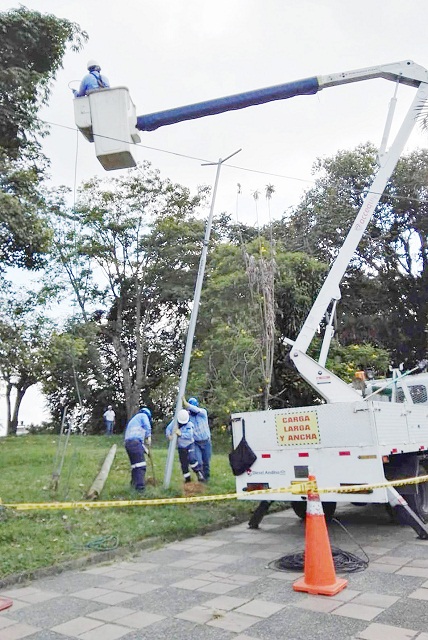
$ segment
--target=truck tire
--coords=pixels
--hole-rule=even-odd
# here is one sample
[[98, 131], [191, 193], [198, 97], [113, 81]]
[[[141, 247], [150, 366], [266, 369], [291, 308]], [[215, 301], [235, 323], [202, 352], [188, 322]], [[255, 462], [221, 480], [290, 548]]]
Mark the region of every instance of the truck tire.
[[[416, 484], [416, 492], [413, 494], [404, 496], [409, 506], [424, 523], [428, 523], [428, 482]], [[427, 469], [419, 462], [418, 475], [419, 476], [427, 475]]]
[[[304, 520], [306, 517], [307, 505], [307, 501], [292, 501], [291, 506], [294, 512], [300, 519]], [[322, 504], [326, 521], [330, 521], [334, 516], [335, 511], [337, 503], [335, 502], [323, 502]]]

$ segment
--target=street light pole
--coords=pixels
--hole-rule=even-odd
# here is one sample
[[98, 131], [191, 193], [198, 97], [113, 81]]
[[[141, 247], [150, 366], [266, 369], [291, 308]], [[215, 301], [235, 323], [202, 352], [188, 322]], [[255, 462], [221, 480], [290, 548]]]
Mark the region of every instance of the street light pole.
[[164, 487], [168, 488], [170, 484], [177, 438], [175, 431], [177, 427], [177, 413], [182, 407], [182, 398], [185, 393], [195, 330], [200, 300], [210, 237], [215, 203], [220, 171], [222, 164], [241, 151], [241, 148], [224, 159], [219, 159], [218, 163], [207, 163], [201, 166], [210, 166], [216, 164], [217, 168], [212, 196], [210, 209], [207, 221], [202, 251], [199, 264], [198, 274], [195, 287], [193, 303], [189, 324], [177, 398], [175, 408], [172, 438], [169, 445], [164, 477]]

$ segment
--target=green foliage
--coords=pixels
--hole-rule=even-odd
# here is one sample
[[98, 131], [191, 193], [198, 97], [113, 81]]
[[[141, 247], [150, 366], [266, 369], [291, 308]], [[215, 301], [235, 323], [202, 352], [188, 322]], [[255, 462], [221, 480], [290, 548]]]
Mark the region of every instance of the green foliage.
[[[426, 356], [428, 346], [426, 329], [428, 321], [428, 292], [427, 195], [428, 151], [419, 150], [401, 158], [375, 211], [374, 216], [350, 264], [341, 285], [342, 299], [338, 309], [339, 336], [343, 345], [368, 342], [389, 351], [396, 365], [403, 361], [408, 368]], [[354, 151], [341, 151], [331, 158], [320, 160], [313, 166], [318, 175], [314, 187], [309, 190], [293, 214], [275, 226], [275, 237], [282, 238], [287, 247], [300, 250], [329, 262], [335, 258], [356, 216], [376, 170], [376, 149], [370, 144], [358, 146]]]
[[2, 88], [0, 95], [0, 271], [9, 266], [37, 269], [44, 264], [44, 256], [49, 250], [52, 235], [43, 212], [44, 202], [40, 187], [48, 163], [41, 152], [39, 139], [48, 132], [37, 114], [41, 105], [47, 102], [50, 94], [52, 80], [60, 67], [67, 45], [78, 51], [87, 36], [73, 23], [21, 7], [0, 14], [0, 29], [2, 45], [0, 53], [0, 84]]
[[0, 309], [0, 377], [6, 385], [7, 422], [7, 434], [16, 433], [21, 402], [27, 390], [42, 379], [46, 361], [46, 349], [50, 333], [52, 329], [51, 324], [44, 315], [42, 310], [37, 307], [37, 297], [33, 294], [20, 295], [10, 289], [2, 295]]
[[379, 348], [367, 343], [359, 344], [353, 344], [345, 346], [341, 345], [334, 339], [330, 346], [329, 355], [327, 359], [327, 368], [344, 380], [346, 383], [351, 383], [354, 378], [356, 371], [372, 369], [378, 377], [386, 376], [390, 362], [390, 353], [384, 349]]

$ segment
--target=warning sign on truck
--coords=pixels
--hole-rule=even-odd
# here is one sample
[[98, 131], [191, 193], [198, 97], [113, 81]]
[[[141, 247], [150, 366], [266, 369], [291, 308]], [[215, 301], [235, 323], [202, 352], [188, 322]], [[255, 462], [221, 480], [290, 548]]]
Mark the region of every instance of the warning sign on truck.
[[284, 446], [319, 444], [320, 440], [317, 412], [313, 410], [303, 410], [305, 409], [294, 412], [290, 412], [286, 414], [280, 414], [275, 416], [275, 420], [277, 440], [279, 445]]

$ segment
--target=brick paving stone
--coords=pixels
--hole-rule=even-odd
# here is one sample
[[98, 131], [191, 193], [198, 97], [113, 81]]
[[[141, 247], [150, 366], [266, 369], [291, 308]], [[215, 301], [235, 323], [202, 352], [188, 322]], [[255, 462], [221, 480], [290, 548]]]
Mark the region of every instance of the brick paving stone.
[[112, 569], [104, 574], [105, 575], [110, 578], [119, 579], [133, 578], [138, 572], [137, 570], [126, 569], [112, 568]]
[[3, 629], [9, 626], [17, 623], [17, 621], [10, 618], [7, 618], [4, 614], [0, 615], [0, 629]]
[[428, 590], [428, 581], [424, 582], [421, 586], [423, 588], [427, 588]]
[[163, 620], [165, 616], [149, 613], [145, 611], [137, 611], [130, 615], [126, 615], [116, 620], [116, 624], [127, 626], [133, 628], [140, 629], [151, 625]]
[[13, 604], [11, 609], [9, 610], [15, 612], [16, 612], [24, 608], [31, 606], [30, 603], [22, 601], [16, 600], [18, 599], [13, 599]]
[[113, 606], [103, 609], [87, 614], [86, 613], [87, 617], [92, 618], [106, 622], [113, 622], [118, 619], [131, 614], [135, 613], [135, 610], [130, 608]]
[[428, 608], [425, 602], [421, 602], [421, 600], [408, 598], [401, 598], [394, 606], [389, 608], [383, 613], [379, 617], [376, 621], [378, 623], [411, 629], [417, 629], [420, 631], [428, 631]]
[[398, 566], [402, 566], [404, 565], [412, 559], [411, 557], [404, 557], [396, 556], [384, 555], [378, 558], [377, 557], [377, 562], [384, 564], [388, 564]]
[[[357, 638], [364, 640], [410, 640], [414, 638], [418, 632], [413, 630], [394, 626], [376, 623], [371, 623], [367, 629], [358, 634]], [[420, 636], [418, 636], [418, 640], [420, 640]]]
[[4, 591], [0, 592], [0, 596], [5, 596], [13, 599], [14, 598], [25, 600], [25, 596], [41, 591], [35, 587], [20, 587], [22, 588], [11, 589], [13, 590]]
[[136, 582], [134, 581], [125, 580], [123, 581], [116, 581], [108, 584], [109, 589], [113, 591], [119, 591], [139, 595], [153, 591], [157, 589], [162, 588], [162, 585], [156, 584], [149, 584]]
[[424, 589], [423, 588], [419, 589], [416, 589], [416, 590], [407, 596], [410, 598], [417, 599], [421, 600], [428, 601], [428, 589]]
[[316, 596], [311, 598], [305, 599], [298, 603], [294, 603], [293, 606], [311, 611], [329, 613], [341, 606], [342, 606], [342, 602], [336, 600], [336, 602], [330, 598], [325, 598]]
[[385, 564], [378, 562], [371, 562], [369, 565], [369, 569], [372, 570], [381, 572], [386, 573], [395, 573], [399, 568], [398, 566], [390, 564]]
[[138, 561], [134, 562], [128, 561], [124, 561], [117, 564], [118, 568], [124, 569], [128, 569], [137, 572], [142, 572], [150, 570], [156, 570], [160, 566], [156, 563], [148, 562], [140, 562]]
[[352, 602], [356, 604], [360, 604], [378, 607], [383, 608], [387, 608], [391, 606], [399, 600], [399, 596], [394, 596], [367, 592], [361, 594], [354, 598]]
[[175, 561], [171, 563], [169, 563], [169, 566], [173, 567], [186, 568], [194, 566], [199, 565], [201, 561], [199, 560], [195, 560], [194, 556], [189, 558], [186, 558]]
[[224, 594], [236, 589], [241, 585], [219, 582], [213, 582], [199, 588], [198, 591], [215, 594]]
[[326, 598], [330, 600], [331, 599], [346, 602], [353, 599], [361, 593], [362, 592], [358, 591], [352, 589], [346, 588], [335, 595], [333, 596], [315, 596], [318, 598]]
[[199, 624], [204, 624], [208, 622], [212, 619], [215, 614], [214, 610], [210, 608], [206, 608], [205, 606], [197, 606], [182, 612], [174, 617], [185, 620]]
[[18, 623], [2, 630], [1, 635], [1, 640], [20, 640], [33, 634], [38, 632], [40, 630], [34, 626], [22, 623]]
[[260, 621], [260, 618], [234, 612], [227, 612], [222, 616], [206, 623], [207, 625], [238, 633], [245, 630]]
[[[428, 640], [428, 633], [421, 633], [421, 634], [417, 636], [417, 640]], [[237, 640], [236, 638], [233, 640]]]
[[346, 603], [342, 605], [334, 611], [333, 610], [332, 615], [336, 615], [349, 617], [362, 620], [370, 621], [385, 610], [383, 608], [375, 607], [359, 604], [355, 604], [351, 603]]
[[372, 545], [364, 545], [363, 549], [368, 555], [372, 554], [381, 555], [387, 555], [391, 553], [392, 549], [390, 548], [380, 546]]
[[227, 596], [223, 595], [212, 599], [205, 602], [203, 606], [212, 609], [218, 609], [228, 611], [242, 606], [248, 602], [249, 598], [240, 598], [232, 596]]
[[195, 590], [210, 584], [209, 580], [191, 579], [187, 579], [172, 584], [171, 586], [182, 589]]
[[117, 640], [122, 637], [128, 634], [131, 628], [112, 624], [106, 624], [101, 627], [94, 629], [80, 635], [78, 639], [85, 640]]
[[234, 637], [234, 640], [257, 640], [256, 638], [248, 636], [249, 635], [243, 634], [239, 634], [239, 635]]
[[269, 617], [284, 608], [285, 605], [269, 601], [266, 601], [258, 599], [254, 599], [238, 608], [236, 612], [250, 615], [258, 617], [265, 618]]
[[74, 637], [78, 637], [83, 633], [91, 630], [100, 626], [104, 626], [102, 621], [86, 617], [77, 617], [69, 621], [53, 627], [52, 628], [53, 631]]
[[410, 567], [405, 566], [397, 571], [396, 574], [399, 575], [412, 576], [417, 577], [428, 578], [428, 568], [424, 568]]
[[92, 599], [102, 604], [106, 604], [113, 605], [122, 603], [133, 598], [135, 594], [119, 591], [111, 591], [106, 594]]
[[86, 589], [72, 593], [70, 596], [87, 600], [97, 600], [99, 597], [110, 593], [110, 590], [108, 589], [96, 587], [91, 587], [93, 588]]
[[428, 566], [428, 559], [417, 558], [419, 559], [415, 559], [408, 563], [406, 566], [423, 568], [427, 568]]

